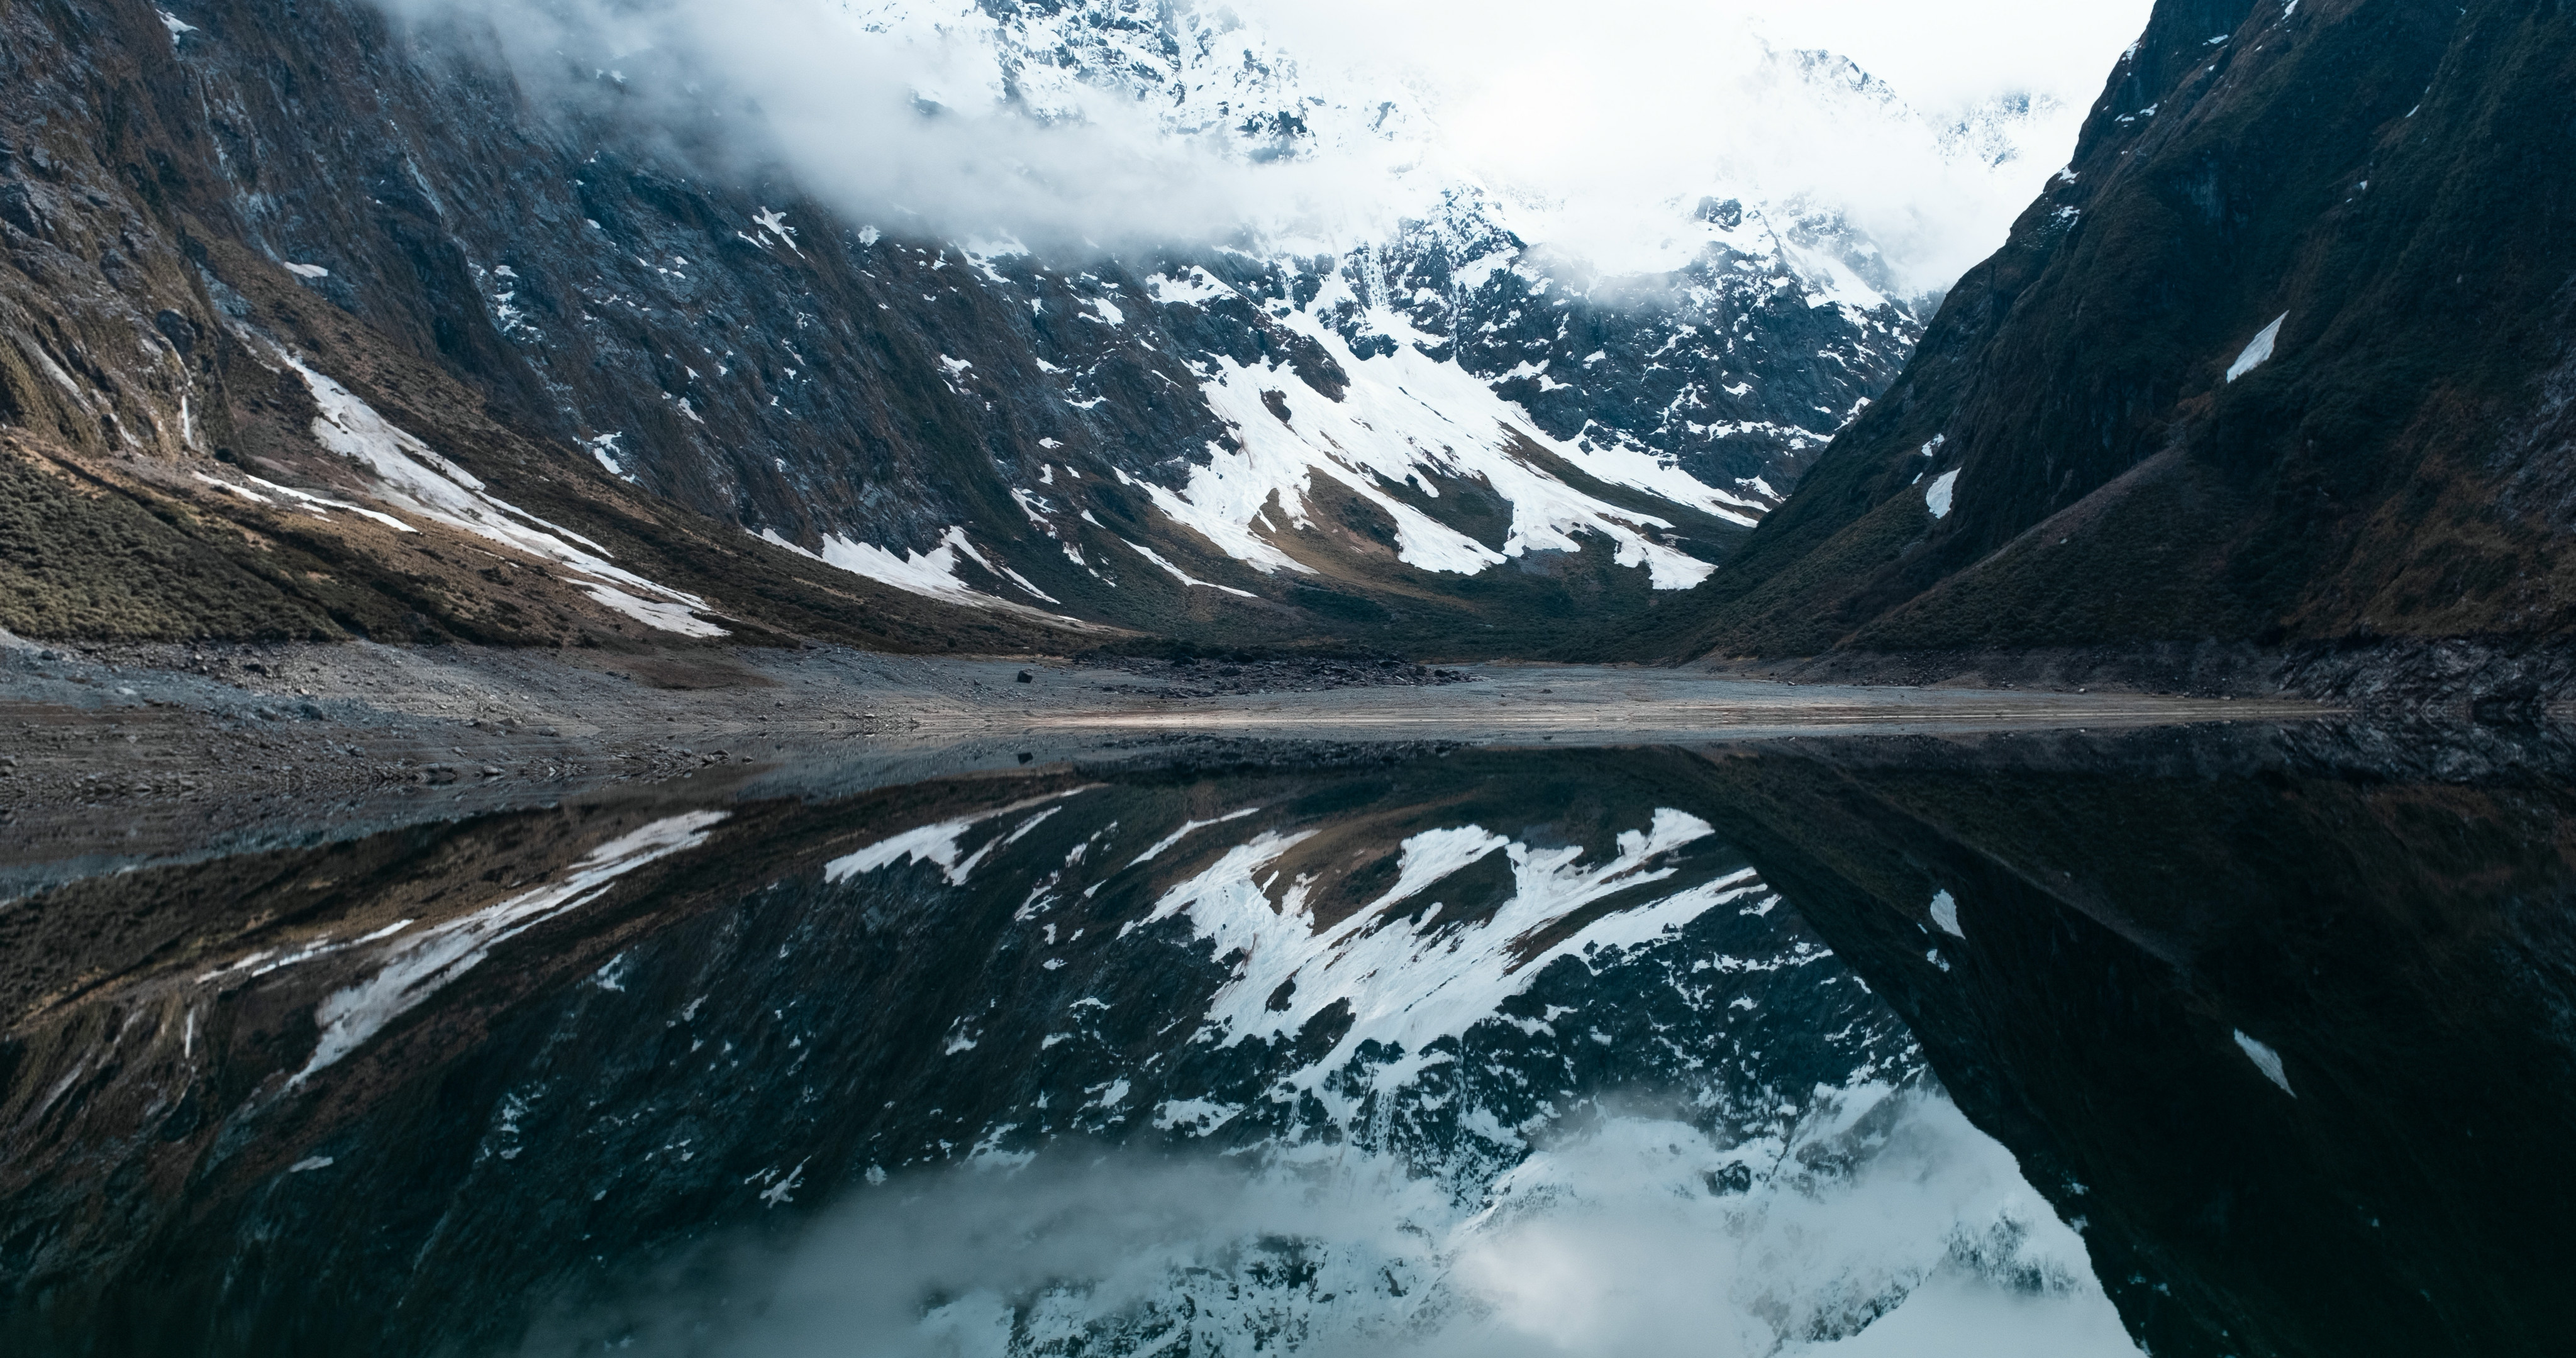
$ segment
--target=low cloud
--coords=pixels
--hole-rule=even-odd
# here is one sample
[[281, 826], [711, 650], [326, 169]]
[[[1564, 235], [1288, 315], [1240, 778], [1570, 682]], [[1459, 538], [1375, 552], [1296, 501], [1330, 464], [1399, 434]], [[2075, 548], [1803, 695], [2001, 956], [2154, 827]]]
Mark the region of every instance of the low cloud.
[[1103, 100], [1071, 119], [1040, 119], [996, 97], [989, 58], [969, 31], [939, 37], [871, 31], [848, 7], [822, 0], [566, 0], [526, 7], [486, 0], [386, 0], [398, 15], [433, 28], [485, 26], [532, 97], [591, 117], [629, 120], [716, 171], [742, 176], [782, 173], [861, 223], [955, 239], [1018, 236], [1055, 245], [1123, 246], [1150, 239], [1207, 240], [1239, 228], [1250, 178], [1202, 145], [1168, 137], [1130, 101]]
[[1057, 1351], [1150, 1352], [1187, 1327], [1189, 1352], [1291, 1352], [1315, 1358], [1665, 1358], [1749, 1358], [1791, 1351], [1819, 1358], [2136, 1358], [2113, 1308], [2092, 1277], [2081, 1241], [2021, 1179], [2010, 1156], [1938, 1096], [1857, 1091], [1824, 1140], [1727, 1146], [1680, 1121], [1620, 1115], [1534, 1153], [1484, 1194], [1461, 1204], [1446, 1186], [1364, 1150], [1217, 1161], [1064, 1150], [1022, 1167], [948, 1170], [864, 1190], [785, 1248], [743, 1252], [695, 1288], [654, 1287], [651, 1301], [544, 1330], [529, 1355], [591, 1350], [614, 1339], [622, 1352], [788, 1358], [859, 1353], [895, 1358]]
[[[2010, 224], [2072, 151], [2076, 132], [2121, 52], [2144, 27], [2150, 0], [2068, 5], [2059, 0], [1508, 0], [1251, 0], [1238, 6], [1315, 64], [1365, 71], [1414, 91], [1438, 126], [1431, 142], [1453, 167], [1517, 195], [1533, 207], [1530, 234], [1612, 268], [1653, 265], [1681, 210], [1709, 193], [1839, 212], [1881, 243], [1903, 280], [1919, 289], [1941, 289], [2001, 243]], [[2000, 166], [1942, 142], [1956, 126], [2027, 100], [2038, 112], [2007, 127], [2015, 160]], [[1799, 52], [1824, 51], [1852, 61], [1903, 108], [1795, 77]]]
[[[485, 0], [386, 0], [414, 20], [488, 23], [526, 86], [542, 98], [651, 122], [731, 174], [781, 171], [859, 223], [954, 240], [1017, 240], [1038, 248], [1077, 251], [1222, 241], [1283, 248], [1342, 248], [1378, 237], [1462, 184], [1489, 190], [1524, 237], [1618, 273], [1671, 267], [1689, 207], [1707, 195], [1839, 213], [1880, 242], [1906, 285], [1939, 289], [1989, 250], [2071, 147], [2074, 130], [2149, 2], [1812, 0], [1804, 4], [1662, 0], [1234, 0], [1228, 5], [1109, 0], [1125, 27], [1081, 28], [1034, 5], [998, 20], [969, 0], [567, 0], [532, 6]], [[2006, 126], [2012, 161], [1945, 152], [1942, 135], [1963, 120], [2025, 95], [2043, 111]], [[1856, 58], [1903, 106], [1797, 78], [1796, 52], [1826, 49]], [[996, 35], [1029, 40], [1026, 61], [996, 58]]]

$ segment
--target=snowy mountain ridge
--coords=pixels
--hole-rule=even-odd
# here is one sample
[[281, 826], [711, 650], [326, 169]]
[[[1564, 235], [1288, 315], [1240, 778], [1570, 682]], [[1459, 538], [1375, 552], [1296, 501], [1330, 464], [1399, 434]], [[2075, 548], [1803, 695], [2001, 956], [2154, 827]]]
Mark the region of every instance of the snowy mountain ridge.
[[[1953, 173], [1939, 130], [1849, 63], [1747, 39], [1709, 57], [1733, 100], [1828, 129], [1768, 151], [1772, 114], [1710, 131], [1713, 148], [1592, 196], [1494, 173], [1482, 93], [1376, 66], [1309, 30], [1310, 57], [1244, 15], [1188, 4], [885, 3], [480, 10], [469, 0], [328, 0], [302, 41], [365, 79], [283, 81], [289, 38], [245, 0], [176, 0], [59, 72], [61, 99], [82, 79], [184, 93], [155, 144], [227, 250], [195, 261], [74, 130], [9, 122], [12, 145], [49, 146], [6, 229], [54, 253], [9, 288], [32, 315], [61, 312], [65, 277], [88, 278], [106, 307], [41, 357], [88, 384], [15, 383], [9, 398], [88, 465], [147, 444], [137, 484], [267, 536], [278, 504], [242, 498], [240, 472], [310, 497], [368, 493], [302, 403], [265, 400], [281, 352], [513, 502], [605, 545], [616, 533], [585, 507], [642, 496], [703, 517], [733, 541], [668, 555], [655, 531], [614, 549], [683, 612], [611, 609], [559, 559], [502, 544], [508, 561], [564, 586], [537, 636], [591, 629], [745, 633], [781, 595], [734, 592], [737, 552], [827, 595], [867, 578], [954, 612], [956, 635], [1030, 626], [1196, 639], [1527, 652], [1633, 616], [1708, 580], [1831, 437], [1893, 379], [1921, 330], [1916, 239], [1874, 205], [1813, 191], [1856, 161], [1772, 174], [1814, 147], [1885, 143], [1896, 162]], [[461, 626], [392, 572], [367, 632], [429, 637]], [[218, 368], [185, 376], [159, 357], [174, 336], [213, 338]], [[390, 533], [321, 548], [317, 562], [416, 551]], [[523, 629], [483, 585], [465, 585], [494, 635]], [[156, 261], [148, 286], [123, 266], [138, 249]], [[1631, 219], [1625, 240], [1595, 231], [1604, 214]], [[504, 446], [527, 479], [496, 478]]]
[[[1851, 237], [1841, 254], [1867, 260], [1868, 293], [1854, 293], [1843, 268], [1798, 254], [1796, 274], [1869, 310], [1890, 299], [1914, 304], [1948, 285], [1912, 258], [1882, 259], [1870, 225], [1845, 221], [1864, 188], [1835, 181], [1828, 147], [1864, 139], [1899, 143], [1907, 156], [1972, 174], [2049, 158], [2064, 110], [2048, 97], [2007, 91], [1949, 118], [1926, 115], [1844, 55], [1779, 45], [1749, 26], [1728, 50], [1708, 53], [1711, 80], [1745, 116], [1744, 128], [1713, 127], [1706, 150], [1679, 157], [1657, 183], [1644, 249], [1612, 249], [1563, 220], [1566, 194], [1463, 147], [1460, 128], [1482, 109], [1435, 74], [1399, 66], [1349, 68], [1305, 59], [1233, 6], [1147, 0], [840, 0], [836, 10], [880, 69], [902, 71], [905, 99], [928, 116], [1091, 128], [1138, 158], [1167, 157], [1182, 172], [1205, 175], [1227, 163], [1236, 216], [1218, 234], [1265, 257], [1348, 253], [1395, 238], [1419, 223], [1452, 217], [1463, 199], [1485, 228], [1610, 278], [1681, 269], [1703, 252], [1704, 204], [1732, 200], [1765, 217]], [[922, 217], [918, 229], [964, 237], [1010, 233], [1011, 226]], [[1149, 216], [1151, 244], [1180, 244], [1200, 223]], [[1791, 143], [1779, 156], [1732, 144], [1758, 137]], [[1159, 144], [1136, 144], [1147, 128]]]
[[[1530, 235], [1549, 226], [1550, 204], [1492, 188], [1443, 155], [1436, 118], [1421, 93], [1312, 71], [1229, 9], [1120, 0], [1058, 6], [898, 0], [841, 9], [861, 33], [908, 53], [912, 98], [929, 119], [994, 117], [1129, 131], [1141, 117], [1160, 136], [1237, 164], [1295, 177], [1296, 169], [1402, 184], [1391, 221], [1385, 204], [1326, 206], [1340, 218], [1249, 221], [1218, 254], [1263, 266], [1279, 285], [1249, 294], [1271, 320], [1327, 347], [1372, 411], [1316, 438], [1306, 432], [1346, 399], [1308, 400], [1302, 428], [1286, 389], [1207, 349], [1183, 355], [1236, 448], [1222, 436], [1168, 477], [1145, 480], [1156, 508], [1257, 573], [1314, 572], [1265, 535], [1311, 523], [1301, 500], [1313, 477], [1327, 477], [1393, 520], [1398, 561], [1437, 573], [1475, 574], [1531, 550], [1574, 551], [1576, 532], [1608, 538], [1620, 566], [1647, 566], [1657, 589], [1687, 588], [1706, 578], [1714, 562], [1652, 536], [1673, 525], [1635, 507], [1598, 504], [1513, 452], [1526, 442], [1593, 475], [1749, 528], [1796, 479], [1801, 460], [1857, 412], [1908, 350], [1921, 323], [1884, 254], [1836, 212], [1709, 195], [1674, 210], [1656, 249], [1675, 264], [1663, 274], [1610, 276]], [[1482, 481], [1514, 507], [1504, 540], [1488, 543], [1373, 489], [1378, 477], [1404, 484], [1415, 470]], [[1763, 49], [1766, 77], [1899, 126], [1921, 122], [1888, 88], [1840, 57]], [[827, 533], [824, 557], [951, 595], [970, 588], [932, 560], [963, 568], [983, 553], [946, 547], [965, 527], [943, 525], [929, 548]], [[1229, 287], [1196, 263], [1143, 280], [1154, 304], [1206, 307]], [[1053, 477], [1040, 466], [1041, 486], [1014, 487], [1023, 511], [1095, 580], [1110, 582], [1045, 510]], [[1028, 250], [999, 229], [967, 251], [981, 268]], [[1156, 565], [1186, 585], [1196, 578], [1156, 556]], [[1103, 399], [1068, 382], [1071, 404]], [[1002, 593], [1051, 597], [1021, 580]], [[1358, 228], [1376, 238], [1336, 245]]]

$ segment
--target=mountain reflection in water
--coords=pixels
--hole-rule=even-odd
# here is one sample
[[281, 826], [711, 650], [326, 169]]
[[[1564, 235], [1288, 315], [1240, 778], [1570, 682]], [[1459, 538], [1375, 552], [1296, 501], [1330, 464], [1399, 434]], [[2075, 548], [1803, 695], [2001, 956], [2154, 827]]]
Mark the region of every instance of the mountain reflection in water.
[[9, 1023], [0, 1039], [0, 1344], [13, 1354], [701, 1353], [2133, 1355], [2555, 1352], [2554, 1288], [2569, 1275], [2576, 805], [2554, 774], [2428, 781], [2356, 776], [2252, 733], [2097, 742], [1875, 742], [1784, 752], [1645, 750], [1248, 757], [1221, 767], [1121, 766], [959, 777], [829, 801], [602, 801], [78, 881], [0, 908]]

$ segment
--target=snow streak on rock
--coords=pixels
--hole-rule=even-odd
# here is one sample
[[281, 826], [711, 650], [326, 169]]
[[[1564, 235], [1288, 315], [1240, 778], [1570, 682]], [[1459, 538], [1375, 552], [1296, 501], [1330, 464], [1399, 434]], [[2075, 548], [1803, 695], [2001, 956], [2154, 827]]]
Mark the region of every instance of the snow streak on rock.
[[[1533, 464], [1523, 449], [1550, 454], [1603, 483], [1633, 489], [1750, 528], [1766, 506], [1752, 497], [1719, 491], [1638, 449], [1576, 446], [1537, 433], [1526, 416], [1457, 365], [1431, 359], [1424, 350], [1435, 343], [1394, 312], [1370, 311], [1369, 327], [1396, 340], [1392, 354], [1367, 360], [1305, 312], [1291, 311], [1278, 319], [1322, 345], [1352, 378], [1340, 399], [1220, 355], [1207, 360], [1201, 391], [1210, 408], [1239, 437], [1237, 449], [1215, 444], [1181, 490], [1146, 486], [1158, 508], [1236, 558], [1264, 571], [1307, 570], [1275, 541], [1282, 530], [1311, 526], [1304, 502], [1316, 478], [1327, 479], [1370, 503], [1396, 522], [1399, 560], [1429, 572], [1472, 575], [1533, 550], [1579, 552], [1578, 533], [1610, 539], [1619, 565], [1647, 568], [1657, 589], [1685, 589], [1704, 581], [1715, 567], [1662, 543], [1653, 534], [1673, 527], [1671, 520], [1605, 503]], [[1509, 535], [1498, 551], [1382, 489], [1407, 487], [1436, 500], [1435, 477], [1483, 482], [1512, 507]]]
[[[304, 381], [321, 410], [310, 430], [323, 448], [348, 460], [369, 479], [374, 497], [396, 508], [557, 564], [575, 585], [605, 607], [657, 629], [691, 637], [720, 637], [727, 630], [696, 615], [709, 607], [702, 598], [655, 583], [613, 564], [605, 548], [490, 495], [482, 482], [391, 423], [340, 384], [280, 349], [271, 351]], [[298, 492], [284, 492], [314, 505], [328, 503]]]
[[2269, 324], [2250, 342], [2226, 372], [2226, 381], [2232, 384], [2273, 357], [2278, 337], [2287, 317], [2286, 312]]
[[[1290, 1038], [1327, 1011], [1346, 1005], [1354, 1021], [1332, 1049], [1293, 1076], [1293, 1084], [1309, 1090], [1341, 1071], [1370, 1043], [1402, 1055], [1372, 1076], [1379, 1088], [1400, 1087], [1423, 1069], [1431, 1045], [1498, 1016], [1500, 1006], [1560, 957], [1584, 958], [1654, 942], [1719, 905], [1768, 892], [1748, 869], [1600, 919], [1566, 940], [1541, 949], [1536, 940], [1550, 927], [1611, 896], [1671, 878], [1676, 869], [1659, 863], [1675, 850], [1713, 835], [1712, 826], [1684, 813], [1664, 809], [1647, 831], [1622, 834], [1615, 858], [1585, 866], [1579, 846], [1539, 851], [1475, 826], [1425, 833], [1404, 842], [1399, 880], [1386, 893], [1330, 928], [1317, 928], [1306, 878], [1291, 883], [1277, 906], [1264, 886], [1277, 860], [1304, 837], [1265, 833], [1229, 851], [1217, 864], [1164, 894], [1152, 919], [1185, 915], [1221, 956], [1241, 952], [1248, 960], [1212, 1003], [1208, 1025], [1226, 1042]], [[1496, 854], [1509, 862], [1512, 896], [1488, 920], [1444, 922], [1434, 887]]]
[[769, 529], [759, 534], [764, 541], [848, 572], [919, 595], [968, 606], [1023, 614], [1056, 625], [1086, 630], [1091, 624], [981, 592], [959, 577], [959, 569], [969, 561], [1027, 594], [1048, 603], [1058, 602], [1014, 570], [975, 547], [964, 526], [954, 526], [943, 532], [938, 546], [927, 552], [899, 552], [827, 534], [819, 551], [809, 551]]
[[899, 834], [826, 864], [825, 879], [837, 883], [904, 862], [936, 864], [949, 886], [965, 886], [977, 864], [996, 847], [1005, 847], [1054, 812], [1044, 810], [1009, 835], [995, 836], [969, 855], [960, 847], [960, 839], [971, 830], [993, 820], [1053, 804], [1092, 789], [1087, 787], [1018, 802], [978, 815], [930, 824]]
[[439, 925], [389, 949], [383, 964], [370, 978], [330, 996], [315, 1010], [314, 1019], [322, 1034], [315, 1051], [293, 1081], [297, 1085], [351, 1053], [384, 1028], [481, 963], [493, 949], [542, 922], [599, 900], [621, 876], [645, 865], [706, 843], [710, 829], [730, 817], [727, 811], [700, 811], [660, 820], [597, 847], [556, 881]]

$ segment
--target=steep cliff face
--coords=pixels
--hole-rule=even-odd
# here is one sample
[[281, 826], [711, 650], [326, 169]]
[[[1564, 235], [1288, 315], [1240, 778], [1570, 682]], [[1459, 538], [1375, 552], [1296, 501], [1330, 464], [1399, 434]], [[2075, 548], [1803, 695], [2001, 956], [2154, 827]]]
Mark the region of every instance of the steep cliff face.
[[[569, 85], [524, 86], [491, 31], [461, 19], [399, 22], [356, 0], [298, 6], [215, 0], [162, 10], [121, 3], [12, 7], [0, 182], [10, 349], [0, 356], [0, 419], [29, 499], [56, 505], [13, 534], [4, 625], [37, 635], [286, 633], [510, 639], [777, 632], [917, 645], [1062, 645], [1087, 622], [1228, 641], [1360, 637], [1469, 651], [1533, 648], [1577, 621], [1640, 613], [1702, 581], [1902, 360], [1919, 328], [1863, 238], [1829, 214], [1726, 199], [1702, 204], [1687, 263], [1671, 274], [1603, 280], [1530, 248], [1472, 187], [1382, 242], [1339, 256], [1215, 249], [1066, 261], [844, 217], [779, 171], [745, 170], [716, 109], [669, 115], [685, 66], [649, 55]], [[1173, 118], [1210, 123], [1247, 156], [1296, 157], [1355, 101], [1307, 95], [1293, 66], [1206, 14], [1104, 4], [976, 9], [1015, 99], [1038, 100], [1044, 82], [1183, 94]], [[1813, 54], [1784, 54], [1781, 79], [1893, 110], [1885, 89]], [[142, 573], [116, 570], [108, 540], [142, 544]]]
[[1695, 602], [1697, 621], [1658, 635], [1648, 649], [1769, 655], [2224, 640], [2269, 644], [2398, 634], [2563, 637], [2576, 622], [2566, 393], [2576, 309], [2576, 212], [2563, 93], [2576, 76], [2576, 16], [2552, 3], [2193, 2], [2162, 4], [2094, 110], [2073, 163], [2016, 225], [2010, 244], [1953, 290], [1902, 378], [1826, 454], [1799, 492]]

